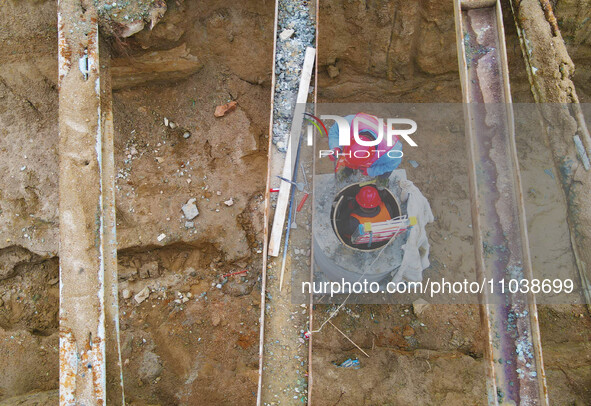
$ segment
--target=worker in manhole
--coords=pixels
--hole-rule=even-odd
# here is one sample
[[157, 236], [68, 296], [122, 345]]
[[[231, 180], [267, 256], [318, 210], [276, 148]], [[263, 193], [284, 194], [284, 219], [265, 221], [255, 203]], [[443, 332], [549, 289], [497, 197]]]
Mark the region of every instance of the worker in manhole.
[[349, 216], [348, 225], [345, 235], [349, 239], [360, 226], [367, 223], [378, 223], [387, 221], [392, 219], [393, 208], [384, 202], [380, 195], [380, 191], [373, 185], [368, 185], [362, 187], [357, 194], [354, 201], [350, 201], [345, 213]]
[[[328, 134], [329, 142], [329, 148], [334, 152], [329, 158], [335, 162], [335, 171], [338, 182], [345, 182], [357, 171], [366, 176], [376, 178], [376, 184], [381, 190], [388, 185], [388, 179], [393, 170], [399, 166], [402, 156], [402, 142], [394, 135], [392, 146], [388, 146], [386, 138], [384, 135], [381, 142], [374, 146], [359, 145], [354, 135], [355, 128], [352, 124], [354, 120], [358, 120], [359, 139], [366, 141], [375, 141], [378, 137], [377, 131], [379, 123], [378, 117], [364, 113], [359, 113], [355, 115], [349, 115], [345, 117], [350, 125], [350, 145], [339, 146], [339, 130], [337, 122], [331, 127]], [[386, 134], [386, 128], [384, 124], [383, 135]]]

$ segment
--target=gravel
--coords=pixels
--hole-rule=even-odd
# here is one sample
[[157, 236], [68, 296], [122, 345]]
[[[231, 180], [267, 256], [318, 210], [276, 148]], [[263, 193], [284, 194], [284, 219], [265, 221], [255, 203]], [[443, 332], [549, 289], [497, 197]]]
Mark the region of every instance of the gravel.
[[278, 40], [276, 46], [276, 60], [275, 73], [276, 77], [274, 103], [273, 142], [281, 152], [285, 152], [287, 148], [287, 141], [291, 127], [292, 116], [295, 106], [303, 62], [306, 48], [310, 46], [315, 46], [315, 24], [314, 17], [310, 12], [309, 6], [304, 1], [280, 0], [278, 12]]

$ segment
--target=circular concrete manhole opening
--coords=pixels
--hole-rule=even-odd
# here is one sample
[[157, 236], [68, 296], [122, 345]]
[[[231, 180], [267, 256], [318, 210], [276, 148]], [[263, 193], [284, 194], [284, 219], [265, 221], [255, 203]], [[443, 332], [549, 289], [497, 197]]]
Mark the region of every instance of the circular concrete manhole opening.
[[[367, 184], [361, 183], [355, 183], [345, 187], [335, 196], [330, 214], [332, 227], [335, 234], [341, 243], [354, 250], [365, 251], [373, 251], [382, 247], [388, 243], [390, 239], [376, 242], [369, 244], [353, 244], [351, 237], [352, 230], [351, 221], [351, 213], [355, 211], [358, 206], [356, 200], [356, 196], [363, 186], [367, 186]], [[400, 205], [394, 194], [388, 189], [378, 190], [380, 198], [390, 212], [391, 218], [395, 218], [401, 215]]]

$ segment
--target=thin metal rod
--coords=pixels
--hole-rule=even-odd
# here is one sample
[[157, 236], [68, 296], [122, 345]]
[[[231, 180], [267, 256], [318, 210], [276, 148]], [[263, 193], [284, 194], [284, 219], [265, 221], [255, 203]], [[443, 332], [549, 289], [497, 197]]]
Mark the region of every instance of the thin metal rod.
[[293, 184], [297, 184], [298, 166], [300, 157], [301, 147], [301, 135], [298, 141], [298, 146], [295, 161], [293, 177], [291, 181], [291, 188], [290, 193], [291, 193], [288, 210], [289, 212], [283, 250], [282, 265], [280, 275], [280, 284], [279, 289], [281, 292], [283, 283], [285, 270], [287, 253], [289, 241], [290, 231], [292, 227], [291, 224], [291, 219], [295, 208], [294, 205], [294, 201], [296, 190]]

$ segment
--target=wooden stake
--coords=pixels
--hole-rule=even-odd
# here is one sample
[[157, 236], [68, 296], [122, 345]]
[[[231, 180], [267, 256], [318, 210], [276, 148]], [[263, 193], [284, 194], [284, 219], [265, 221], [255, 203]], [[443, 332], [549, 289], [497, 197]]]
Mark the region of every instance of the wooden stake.
[[369, 358], [370, 356], [360, 347], [347, 336], [330, 321], [327, 322], [332, 326], [341, 334], [350, 342], [357, 348], [366, 356]]
[[[283, 168], [282, 177], [288, 179], [292, 179], [293, 167], [292, 155], [293, 151], [292, 145], [295, 138], [297, 147], [297, 141], [300, 136], [303, 123], [303, 114], [305, 110], [305, 104], [307, 101], [312, 72], [314, 66], [315, 52], [315, 48], [307, 47], [306, 51], [293, 119], [290, 136], [288, 140], [288, 147]], [[268, 254], [276, 257], [279, 255], [281, 239], [285, 222], [286, 212], [289, 201], [291, 184], [285, 181], [281, 181], [279, 193], [270, 237]]]

